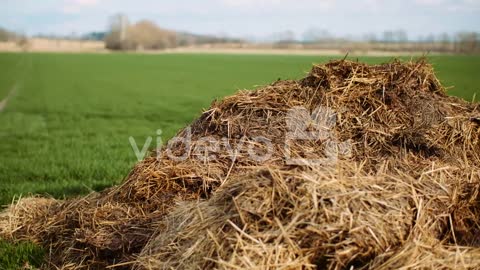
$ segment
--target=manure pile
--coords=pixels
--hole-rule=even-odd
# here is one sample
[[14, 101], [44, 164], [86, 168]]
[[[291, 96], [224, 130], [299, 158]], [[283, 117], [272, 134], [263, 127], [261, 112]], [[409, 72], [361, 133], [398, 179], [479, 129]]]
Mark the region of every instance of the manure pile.
[[136, 165], [121, 185], [80, 198], [63, 201], [41, 198], [24, 198], [9, 207], [0, 217], [0, 236], [5, 239], [34, 241], [48, 249], [46, 269], [369, 269], [480, 269], [480, 106], [447, 95], [425, 59], [403, 63], [398, 61], [374, 66], [343, 60], [315, 66], [305, 78], [297, 81], [278, 81], [255, 91], [244, 91], [212, 103], [211, 107], [167, 145]]

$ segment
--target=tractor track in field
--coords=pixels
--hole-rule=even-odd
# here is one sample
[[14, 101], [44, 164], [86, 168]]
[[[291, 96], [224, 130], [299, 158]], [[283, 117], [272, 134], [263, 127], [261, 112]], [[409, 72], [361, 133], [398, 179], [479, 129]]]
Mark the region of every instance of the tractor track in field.
[[23, 64], [26, 63], [26, 68], [22, 68], [21, 73], [21, 79], [16, 81], [16, 83], [12, 86], [7, 94], [0, 102], [0, 113], [4, 111], [10, 99], [16, 94], [23, 83], [27, 73], [30, 69], [32, 65], [32, 62], [30, 58], [23, 58], [15, 64], [14, 68], [22, 67]]
[[18, 88], [18, 84], [15, 84], [10, 90], [4, 99], [0, 101], [0, 112], [4, 112], [3, 111], [6, 107], [10, 98], [17, 92]]

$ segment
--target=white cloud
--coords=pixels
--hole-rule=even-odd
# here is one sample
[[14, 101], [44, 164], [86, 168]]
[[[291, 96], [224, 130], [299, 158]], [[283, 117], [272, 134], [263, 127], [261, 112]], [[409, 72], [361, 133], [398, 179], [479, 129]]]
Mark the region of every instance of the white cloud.
[[480, 0], [200, 0], [134, 0], [0, 0], [0, 24], [11, 29], [24, 29], [29, 33], [48, 32], [82, 32], [105, 28], [109, 17], [118, 12], [127, 14], [133, 22], [142, 19], [152, 20], [164, 27], [201, 33], [210, 33], [226, 32], [235, 36], [264, 36], [270, 33], [292, 30], [298, 35], [310, 27], [326, 29], [333, 34], [342, 35], [351, 33], [358, 35], [368, 32], [380, 33], [388, 29], [406, 29], [412, 37], [432, 32], [478, 31], [479, 24]]
[[297, 0], [293, 1], [289, 0], [219, 0], [222, 4], [228, 7], [247, 9], [256, 8], [268, 8], [276, 10], [280, 9], [285, 10], [313, 9], [327, 10], [334, 7], [337, 1], [338, 0]]
[[445, 0], [415, 0], [414, 2], [421, 5], [430, 5], [434, 6], [438, 5], [437, 6], [445, 3], [447, 1]]
[[97, 0], [72, 0], [71, 2], [74, 4], [81, 6], [94, 6], [98, 4], [100, 2]]
[[100, 3], [99, 0], [65, 0], [64, 3], [62, 7], [62, 12], [69, 14], [78, 13], [84, 9], [85, 8], [94, 7], [98, 5]]
[[252, 7], [260, 5], [261, 6], [277, 6], [283, 2], [285, 2], [286, 1], [278, 0], [222, 0], [222, 1], [226, 6], [235, 7]]
[[442, 9], [454, 12], [455, 11], [469, 11], [476, 10], [480, 8], [480, 0], [414, 0], [414, 4], [415, 3], [421, 6], [426, 6], [433, 7], [437, 8], [441, 10]]
[[464, 6], [465, 8], [478, 9], [480, 8], [480, 0], [463, 0]]

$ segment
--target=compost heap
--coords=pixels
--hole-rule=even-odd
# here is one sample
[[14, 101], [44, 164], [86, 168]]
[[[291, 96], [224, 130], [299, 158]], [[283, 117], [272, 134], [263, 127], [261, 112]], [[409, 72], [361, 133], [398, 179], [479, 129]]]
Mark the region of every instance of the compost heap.
[[24, 198], [15, 203], [1, 215], [0, 236], [6, 239], [35, 241], [48, 249], [46, 268], [77, 269], [250, 269], [395, 269], [403, 267], [414, 269], [480, 269], [480, 110], [478, 105], [447, 96], [425, 59], [404, 63], [398, 61], [374, 66], [343, 60], [314, 66], [306, 78], [296, 81], [278, 81], [254, 91], [241, 91], [220, 101], [214, 101], [211, 107], [167, 145], [136, 165], [121, 185], [86, 197], [63, 201], [41, 198]]

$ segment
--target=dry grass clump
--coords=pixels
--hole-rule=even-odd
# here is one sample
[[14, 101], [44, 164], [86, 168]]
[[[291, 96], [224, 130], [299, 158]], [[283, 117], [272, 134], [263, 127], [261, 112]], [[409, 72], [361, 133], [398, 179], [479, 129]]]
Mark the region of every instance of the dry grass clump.
[[337, 61], [315, 66], [306, 78], [298, 81], [279, 81], [255, 91], [244, 91], [214, 103], [202, 116], [178, 134], [177, 139], [136, 165], [123, 184], [100, 193], [62, 202], [50, 201], [42, 206], [34, 206], [34, 202], [23, 201], [11, 206], [0, 220], [0, 236], [11, 239], [31, 239], [49, 248], [49, 265], [71, 269], [102, 269], [106, 267], [129, 269], [242, 269], [247, 268], [270, 269], [363, 269], [432, 268], [439, 269], [480, 268], [480, 130], [478, 105], [447, 96], [428, 63], [421, 60], [407, 63], [395, 62], [374, 66], [348, 61]]
[[[321, 168], [287, 170], [279, 168], [266, 168], [250, 175], [229, 181], [219, 188], [208, 201], [181, 203], [159, 225], [160, 230], [144, 249], [140, 257], [138, 269], [207, 269], [211, 268], [234, 269], [337, 269], [365, 268], [380, 269], [447, 267], [455, 269], [479, 266], [480, 248], [453, 246], [455, 234], [451, 229], [454, 225], [451, 214], [463, 193], [462, 188], [467, 184], [459, 177], [449, 182], [447, 173], [440, 171], [427, 173], [417, 179], [401, 173], [393, 175], [384, 171], [371, 175], [365, 175], [357, 168], [346, 162], [331, 170]], [[466, 175], [459, 171], [460, 176]]]
[[15, 238], [21, 241], [24, 236], [28, 240], [31, 238], [27, 235], [31, 235], [44, 230], [46, 225], [49, 223], [49, 213], [61, 203], [53, 199], [37, 197], [18, 198], [15, 203], [10, 206], [9, 211], [6, 211], [0, 214], [0, 226], [2, 234], [2, 237], [9, 238]]

